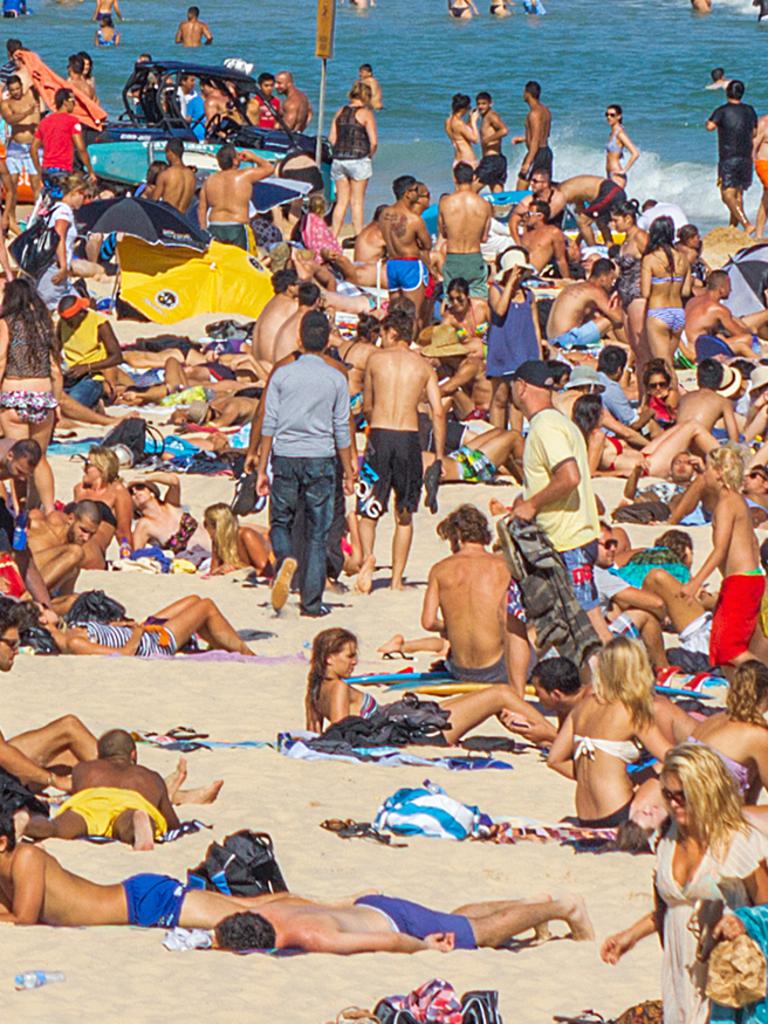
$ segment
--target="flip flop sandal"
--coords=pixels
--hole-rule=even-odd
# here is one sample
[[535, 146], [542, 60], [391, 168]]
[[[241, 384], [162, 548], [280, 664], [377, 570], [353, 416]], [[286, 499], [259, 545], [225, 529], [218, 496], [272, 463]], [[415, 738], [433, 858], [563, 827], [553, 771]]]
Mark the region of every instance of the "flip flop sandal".
[[407, 846], [407, 844], [399, 843], [393, 843], [392, 837], [379, 832], [368, 822], [357, 822], [352, 819], [329, 819], [320, 823], [320, 827], [332, 832], [342, 839], [359, 838], [370, 838], [384, 845], [400, 848]]
[[355, 1024], [380, 1024], [379, 1018], [374, 1015], [372, 1011], [362, 1009], [358, 1007], [347, 1007], [338, 1014], [335, 1020], [335, 1024], [347, 1024], [347, 1022], [355, 1022]]
[[605, 1018], [600, 1014], [592, 1010], [586, 1010], [575, 1016], [562, 1016], [558, 1015], [553, 1017], [553, 1021], [559, 1024], [608, 1024]]
[[424, 505], [428, 508], [433, 515], [438, 512], [437, 494], [439, 489], [442, 472], [442, 463], [437, 459], [426, 471], [423, 478], [425, 491]]
[[395, 660], [399, 658], [406, 661], [415, 661], [414, 657], [407, 654], [401, 651], [397, 651], [393, 652], [387, 652], [382, 654], [382, 660], [389, 661]]

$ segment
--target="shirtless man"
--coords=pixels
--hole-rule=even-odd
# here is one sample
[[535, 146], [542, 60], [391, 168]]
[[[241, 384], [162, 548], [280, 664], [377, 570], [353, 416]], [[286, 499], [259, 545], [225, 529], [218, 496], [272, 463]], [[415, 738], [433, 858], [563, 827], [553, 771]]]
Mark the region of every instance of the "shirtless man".
[[123, 21], [124, 17], [121, 11], [118, 0], [96, 0], [95, 10], [93, 15], [91, 21], [96, 22], [100, 22], [106, 17], [112, 17], [113, 13]]
[[[485, 515], [472, 505], [462, 505], [437, 526], [438, 535], [450, 544], [452, 554], [434, 565], [430, 572], [422, 608], [421, 625], [427, 631], [440, 633], [449, 641], [451, 652], [445, 663], [449, 673], [462, 682], [510, 683], [519, 699], [524, 697], [530, 653], [524, 625], [516, 621], [515, 633], [506, 633], [506, 598], [510, 575], [503, 558], [488, 551], [491, 535]], [[529, 706], [523, 704], [517, 712], [530, 722]]]
[[564, 920], [576, 942], [593, 940], [594, 932], [582, 898], [566, 895], [556, 899], [484, 902], [461, 907], [451, 916], [402, 900], [372, 895], [325, 905], [283, 892], [244, 897], [185, 887], [184, 883], [163, 875], [137, 875], [115, 884], [100, 886], [66, 870], [40, 846], [16, 844], [13, 820], [6, 814], [0, 818], [0, 921], [23, 925], [44, 924], [54, 926], [130, 925], [146, 927], [216, 928], [215, 945], [223, 949], [301, 948], [305, 951], [344, 954], [381, 951], [411, 953], [428, 949], [444, 951], [504, 946], [516, 934], [533, 929], [539, 931], [550, 920]]
[[280, 71], [276, 77], [276, 91], [284, 97], [281, 110], [282, 118], [289, 131], [304, 132], [312, 119], [313, 111], [308, 95], [296, 87], [291, 71]]
[[[371, 221], [356, 235], [354, 250], [354, 262], [359, 264], [375, 266], [378, 262], [386, 260], [387, 249], [380, 223], [380, 218], [387, 205], [380, 205], [374, 212]], [[386, 279], [382, 281], [382, 286], [386, 286]], [[386, 269], [382, 266], [382, 272], [386, 274]]]
[[744, 478], [744, 462], [736, 448], [724, 446], [709, 453], [705, 473], [710, 484], [718, 489], [719, 496], [713, 517], [713, 549], [703, 564], [681, 591], [683, 597], [694, 598], [715, 569], [720, 569], [723, 578], [712, 621], [709, 652], [710, 664], [724, 668], [726, 674], [753, 655], [749, 651], [765, 588], [765, 578], [761, 565], [759, 548], [747, 503], [740, 493]]
[[199, 20], [200, 9], [196, 6], [189, 6], [186, 19], [179, 24], [175, 38], [175, 44], [181, 44], [187, 48], [199, 47], [203, 41], [207, 46], [213, 42], [213, 36], [207, 24]]
[[535, 200], [529, 205], [527, 210], [523, 215], [525, 229], [520, 242], [527, 250], [530, 263], [541, 273], [548, 267], [555, 269], [559, 278], [564, 279], [570, 278], [567, 255], [565, 235], [560, 228], [550, 223], [551, 212], [548, 203], [542, 200]]
[[97, 99], [95, 87], [92, 80], [85, 76], [85, 59], [79, 54], [74, 54], [69, 59], [67, 68], [68, 72], [67, 83], [73, 87], [75, 91], [93, 100]]
[[535, 200], [543, 200], [548, 204], [550, 211], [549, 221], [561, 228], [563, 215], [565, 210], [566, 200], [559, 186], [552, 182], [549, 172], [541, 169], [533, 172], [528, 183], [531, 193], [518, 203], [512, 213], [509, 223], [509, 234], [516, 242], [520, 242], [524, 226], [524, 215]]
[[503, 120], [493, 107], [491, 94], [484, 91], [476, 95], [476, 108], [480, 116], [479, 130], [482, 158], [476, 169], [476, 177], [493, 192], [502, 192], [506, 185], [507, 161], [501, 152], [502, 139], [508, 135], [508, 128]]
[[54, 819], [34, 815], [25, 827], [25, 835], [35, 839], [57, 838], [72, 839], [87, 835], [113, 838], [133, 846], [134, 851], [153, 850], [155, 839], [178, 827], [180, 823], [172, 804], [165, 780], [156, 772], [137, 764], [136, 745], [129, 732], [117, 729], [105, 733], [98, 742], [96, 759], [76, 764], [72, 772], [72, 796], [59, 808]]
[[166, 143], [165, 154], [168, 167], [161, 172], [157, 179], [153, 196], [154, 201], [163, 201], [174, 207], [182, 214], [186, 213], [193, 199], [196, 186], [196, 176], [193, 169], [183, 163], [184, 145], [182, 139], [172, 138]]
[[[238, 246], [249, 252], [252, 235], [249, 226], [249, 208], [253, 185], [274, 173], [274, 164], [249, 151], [237, 151], [233, 145], [225, 144], [217, 152], [217, 162], [220, 169], [206, 179], [200, 192], [198, 214], [199, 226], [220, 241]], [[256, 165], [249, 169], [241, 169], [243, 162]]]
[[760, 239], [764, 236], [766, 221], [768, 214], [768, 115], [762, 115], [758, 120], [756, 133], [753, 140], [753, 160], [756, 173], [763, 187], [763, 190], [756, 218], [756, 238]]
[[411, 350], [414, 328], [413, 320], [403, 309], [395, 308], [381, 322], [381, 347], [369, 357], [365, 371], [363, 409], [370, 427], [362, 474], [373, 481], [370, 495], [360, 503], [360, 532], [364, 560], [373, 554], [377, 520], [387, 510], [390, 493], [394, 489], [396, 502], [392, 557], [391, 590], [404, 590], [403, 576], [413, 536], [412, 520], [420, 502], [423, 479], [421, 449], [418, 426], [418, 406], [424, 392], [431, 409], [437, 460], [444, 454], [445, 432], [445, 416], [436, 373], [420, 354]]
[[451, 106], [451, 113], [444, 123], [445, 131], [454, 148], [454, 156], [453, 167], [462, 162], [467, 163], [474, 169], [478, 162], [473, 147], [479, 142], [478, 123], [480, 114], [478, 110], [471, 110], [471, 98], [465, 94], [457, 93], [452, 97]]
[[446, 241], [446, 254], [443, 264], [443, 280], [448, 288], [454, 278], [462, 278], [469, 283], [471, 297], [487, 299], [487, 279], [488, 269], [481, 252], [481, 245], [488, 239], [493, 212], [490, 204], [478, 194], [474, 186], [474, 175], [472, 167], [463, 161], [454, 166], [455, 192], [441, 196], [438, 208], [438, 229], [440, 237]]
[[595, 245], [595, 239], [592, 222], [596, 222], [606, 243], [610, 244], [612, 237], [610, 227], [610, 211], [613, 205], [626, 199], [626, 194], [620, 186], [606, 178], [594, 175], [578, 175], [560, 182], [559, 187], [566, 204], [573, 205], [580, 232], [587, 245]]
[[70, 514], [54, 511], [46, 517], [37, 516], [30, 521], [29, 546], [44, 581], [50, 593], [59, 596], [72, 594], [81, 569], [86, 568], [105, 569], [104, 552], [95, 539], [101, 520], [101, 514], [97, 503], [86, 499], [76, 503]]
[[271, 363], [276, 364], [298, 348], [301, 323], [306, 313], [320, 308], [322, 299], [321, 289], [312, 281], [300, 283], [296, 289], [296, 305], [295, 310], [275, 332]]
[[525, 123], [525, 135], [512, 138], [513, 144], [525, 143], [527, 151], [518, 173], [517, 189], [527, 189], [529, 181], [535, 171], [546, 170], [551, 177], [553, 165], [553, 155], [549, 145], [549, 137], [551, 129], [551, 111], [540, 101], [541, 87], [537, 81], [528, 81], [524, 87], [523, 99], [529, 108]]
[[272, 364], [276, 363], [275, 350], [277, 335], [280, 329], [292, 315], [296, 313], [298, 306], [298, 278], [293, 268], [287, 268], [274, 273], [271, 278], [274, 294], [265, 306], [256, 321], [252, 336], [252, 353], [256, 359]]
[[419, 184], [411, 175], [404, 175], [393, 180], [392, 188], [396, 202], [381, 211], [378, 222], [385, 245], [388, 258], [386, 266], [387, 284], [391, 296], [403, 295], [415, 303], [417, 317], [417, 325], [421, 326], [425, 292], [429, 277], [428, 262], [432, 244], [430, 235], [421, 214]]
[[[764, 311], [736, 319], [725, 303], [731, 294], [731, 280], [726, 270], [716, 270], [709, 273], [705, 290], [689, 300], [685, 306], [685, 325], [683, 343], [695, 353], [697, 340], [702, 336], [722, 342], [730, 349], [733, 356], [740, 356], [754, 361], [761, 353], [760, 342], [756, 332], [768, 323], [768, 311]], [[728, 356], [724, 348], [722, 354]], [[711, 347], [711, 340], [706, 347]]]
[[31, 146], [40, 117], [39, 103], [31, 89], [24, 89], [21, 78], [14, 74], [7, 81], [8, 96], [0, 102], [0, 115], [10, 127], [10, 137], [7, 142], [7, 166], [12, 187], [9, 193], [7, 213], [10, 231], [20, 231], [16, 217], [17, 192], [19, 177], [25, 170], [28, 174], [35, 200], [40, 190], [40, 179], [31, 157]]
[[382, 90], [380, 84], [374, 75], [372, 67], [368, 62], [360, 65], [358, 73], [358, 82], [367, 85], [371, 91], [371, 108], [376, 111], [383, 109], [383, 103]]
[[709, 358], [701, 361], [697, 368], [697, 390], [685, 392], [680, 399], [678, 414], [678, 423], [696, 421], [711, 433], [718, 422], [723, 421], [729, 441], [739, 442], [739, 429], [730, 395], [737, 393], [740, 382], [739, 370], [726, 366], [714, 359]]
[[594, 264], [588, 280], [566, 286], [558, 294], [551, 308], [547, 324], [547, 336], [551, 344], [567, 349], [577, 346], [593, 346], [612, 327], [621, 327], [622, 315], [620, 307], [615, 300], [618, 296], [610, 297], [618, 274], [614, 265], [609, 259], [598, 259]]

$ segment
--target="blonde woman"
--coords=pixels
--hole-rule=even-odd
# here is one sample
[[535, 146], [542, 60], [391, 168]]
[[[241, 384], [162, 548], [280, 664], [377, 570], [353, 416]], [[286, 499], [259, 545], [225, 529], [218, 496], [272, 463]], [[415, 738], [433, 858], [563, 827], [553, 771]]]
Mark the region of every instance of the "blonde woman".
[[576, 781], [576, 812], [580, 823], [586, 827], [605, 828], [616, 827], [628, 820], [633, 788], [625, 767], [639, 758], [641, 746], [660, 759], [672, 745], [656, 722], [654, 702], [654, 675], [644, 647], [636, 641], [621, 637], [612, 640], [601, 650], [594, 676], [594, 693], [578, 704], [565, 721], [552, 746], [548, 758], [548, 765], [560, 774]]
[[761, 566], [759, 549], [749, 509], [740, 492], [744, 479], [744, 460], [738, 446], [727, 444], [708, 453], [704, 480], [718, 496], [712, 519], [713, 545], [711, 552], [700, 568], [682, 590], [683, 596], [694, 597], [717, 568], [723, 577], [718, 600], [713, 614], [709, 654], [710, 664], [723, 667], [730, 675], [737, 666], [750, 658], [749, 648], [752, 641], [765, 588], [765, 577]]
[[132, 534], [131, 527], [133, 510], [130, 496], [119, 475], [119, 463], [116, 453], [109, 448], [94, 445], [89, 451], [84, 465], [82, 481], [73, 488], [74, 501], [89, 499], [97, 503], [101, 514], [101, 519], [95, 539], [104, 552], [113, 538], [117, 534], [121, 552], [132, 550]]
[[337, 111], [333, 119], [329, 133], [329, 140], [333, 148], [333, 159], [331, 167], [331, 176], [336, 188], [336, 200], [332, 220], [333, 233], [338, 238], [342, 229], [347, 210], [350, 209], [354, 235], [360, 234], [364, 226], [364, 200], [368, 182], [372, 176], [372, 160], [377, 148], [377, 133], [376, 118], [370, 106], [372, 93], [368, 85], [357, 82], [348, 93], [348, 103]]
[[[662, 791], [672, 823], [658, 845], [655, 885], [663, 915], [662, 995], [665, 1021], [707, 1024], [711, 1007], [704, 993], [707, 965], [696, 958], [697, 942], [708, 901], [721, 900], [731, 909], [768, 902], [768, 839], [746, 821], [733, 779], [719, 756], [706, 747], [684, 744], [668, 752], [661, 775]], [[606, 939], [601, 950], [602, 960], [614, 965], [643, 938], [655, 932], [658, 914], [651, 911], [629, 928]]]
[[225, 503], [216, 503], [205, 509], [203, 525], [210, 538], [212, 553], [210, 575], [222, 575], [242, 568], [253, 567], [258, 575], [269, 575], [274, 566], [273, 554], [267, 531], [260, 528], [239, 526], [238, 519]]

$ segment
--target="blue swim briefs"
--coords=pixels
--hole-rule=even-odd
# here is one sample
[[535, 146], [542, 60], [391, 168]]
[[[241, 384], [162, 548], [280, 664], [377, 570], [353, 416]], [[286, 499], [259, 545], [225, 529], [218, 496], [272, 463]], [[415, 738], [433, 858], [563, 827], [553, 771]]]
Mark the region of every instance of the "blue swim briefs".
[[395, 260], [388, 260], [386, 265], [388, 289], [392, 291], [398, 290], [407, 291], [413, 291], [422, 285], [426, 286], [429, 280], [429, 271], [422, 261], [415, 259], [397, 259]]
[[180, 880], [165, 875], [145, 873], [135, 875], [123, 881], [122, 885], [125, 891], [129, 924], [141, 927], [159, 927], [174, 928], [178, 926], [183, 903], [188, 890]]
[[435, 911], [413, 902], [402, 899], [379, 895], [362, 896], [355, 901], [355, 905], [368, 906], [378, 911], [386, 917], [397, 932], [421, 939], [433, 934], [450, 932], [454, 934], [456, 949], [478, 949], [470, 920], [465, 916]]

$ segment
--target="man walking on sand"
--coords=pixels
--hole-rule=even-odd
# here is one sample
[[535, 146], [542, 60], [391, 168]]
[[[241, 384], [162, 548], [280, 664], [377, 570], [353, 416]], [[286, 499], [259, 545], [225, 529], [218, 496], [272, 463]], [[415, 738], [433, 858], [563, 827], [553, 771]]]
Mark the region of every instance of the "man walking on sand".
[[411, 300], [416, 308], [417, 325], [421, 327], [425, 293], [430, 280], [429, 259], [431, 248], [431, 238], [421, 214], [420, 203], [420, 185], [412, 175], [401, 175], [393, 181], [392, 187], [396, 202], [382, 210], [377, 219], [388, 257], [386, 264], [387, 282], [391, 301], [400, 294]]
[[751, 188], [753, 173], [753, 143], [758, 123], [757, 115], [753, 107], [742, 102], [745, 89], [744, 83], [733, 79], [726, 88], [727, 102], [716, 109], [706, 122], [706, 131], [718, 131], [718, 181], [722, 200], [730, 215], [730, 226], [742, 226], [748, 234], [755, 230], [744, 212], [744, 192]]
[[541, 86], [537, 81], [528, 81], [524, 87], [523, 98], [529, 108], [525, 123], [525, 134], [512, 139], [513, 144], [525, 143], [527, 151], [518, 173], [517, 189], [526, 189], [534, 172], [544, 170], [551, 178], [553, 171], [553, 155], [548, 143], [551, 129], [551, 111], [540, 102]]
[[437, 467], [444, 453], [445, 431], [445, 414], [435, 371], [421, 355], [410, 348], [413, 339], [414, 323], [410, 314], [396, 307], [381, 322], [381, 348], [373, 352], [366, 365], [363, 404], [364, 412], [370, 427], [364, 462], [364, 471], [372, 480], [372, 494], [361, 507], [360, 532], [364, 559], [373, 554], [377, 521], [387, 510], [390, 493], [394, 489], [396, 521], [393, 540], [391, 590], [404, 590], [403, 577], [413, 535], [413, 515], [419, 507], [423, 481], [422, 455], [418, 425], [418, 408], [424, 392], [431, 408]]
[[196, 6], [189, 6], [186, 19], [179, 24], [175, 39], [176, 44], [180, 44], [187, 48], [195, 48], [200, 46], [202, 41], [207, 45], [213, 44], [213, 36], [208, 25], [199, 20], [200, 9]]
[[481, 252], [481, 246], [488, 238], [492, 216], [492, 206], [478, 195], [476, 189], [482, 187], [478, 181], [476, 185], [474, 170], [468, 163], [458, 162], [454, 168], [455, 192], [442, 196], [439, 202], [438, 213], [438, 227], [440, 236], [446, 240], [447, 253], [443, 265], [443, 278], [447, 290], [454, 278], [462, 278], [468, 282], [470, 297], [487, 299], [487, 279], [488, 269]]
[[[236, 245], [247, 251], [252, 251], [252, 234], [249, 224], [249, 210], [253, 184], [271, 175], [274, 169], [270, 162], [249, 151], [237, 151], [233, 145], [225, 144], [218, 151], [217, 160], [220, 170], [206, 178], [199, 195], [198, 220], [201, 228], [208, 231], [215, 238], [224, 243]], [[249, 169], [241, 169], [243, 162], [256, 165]]]

